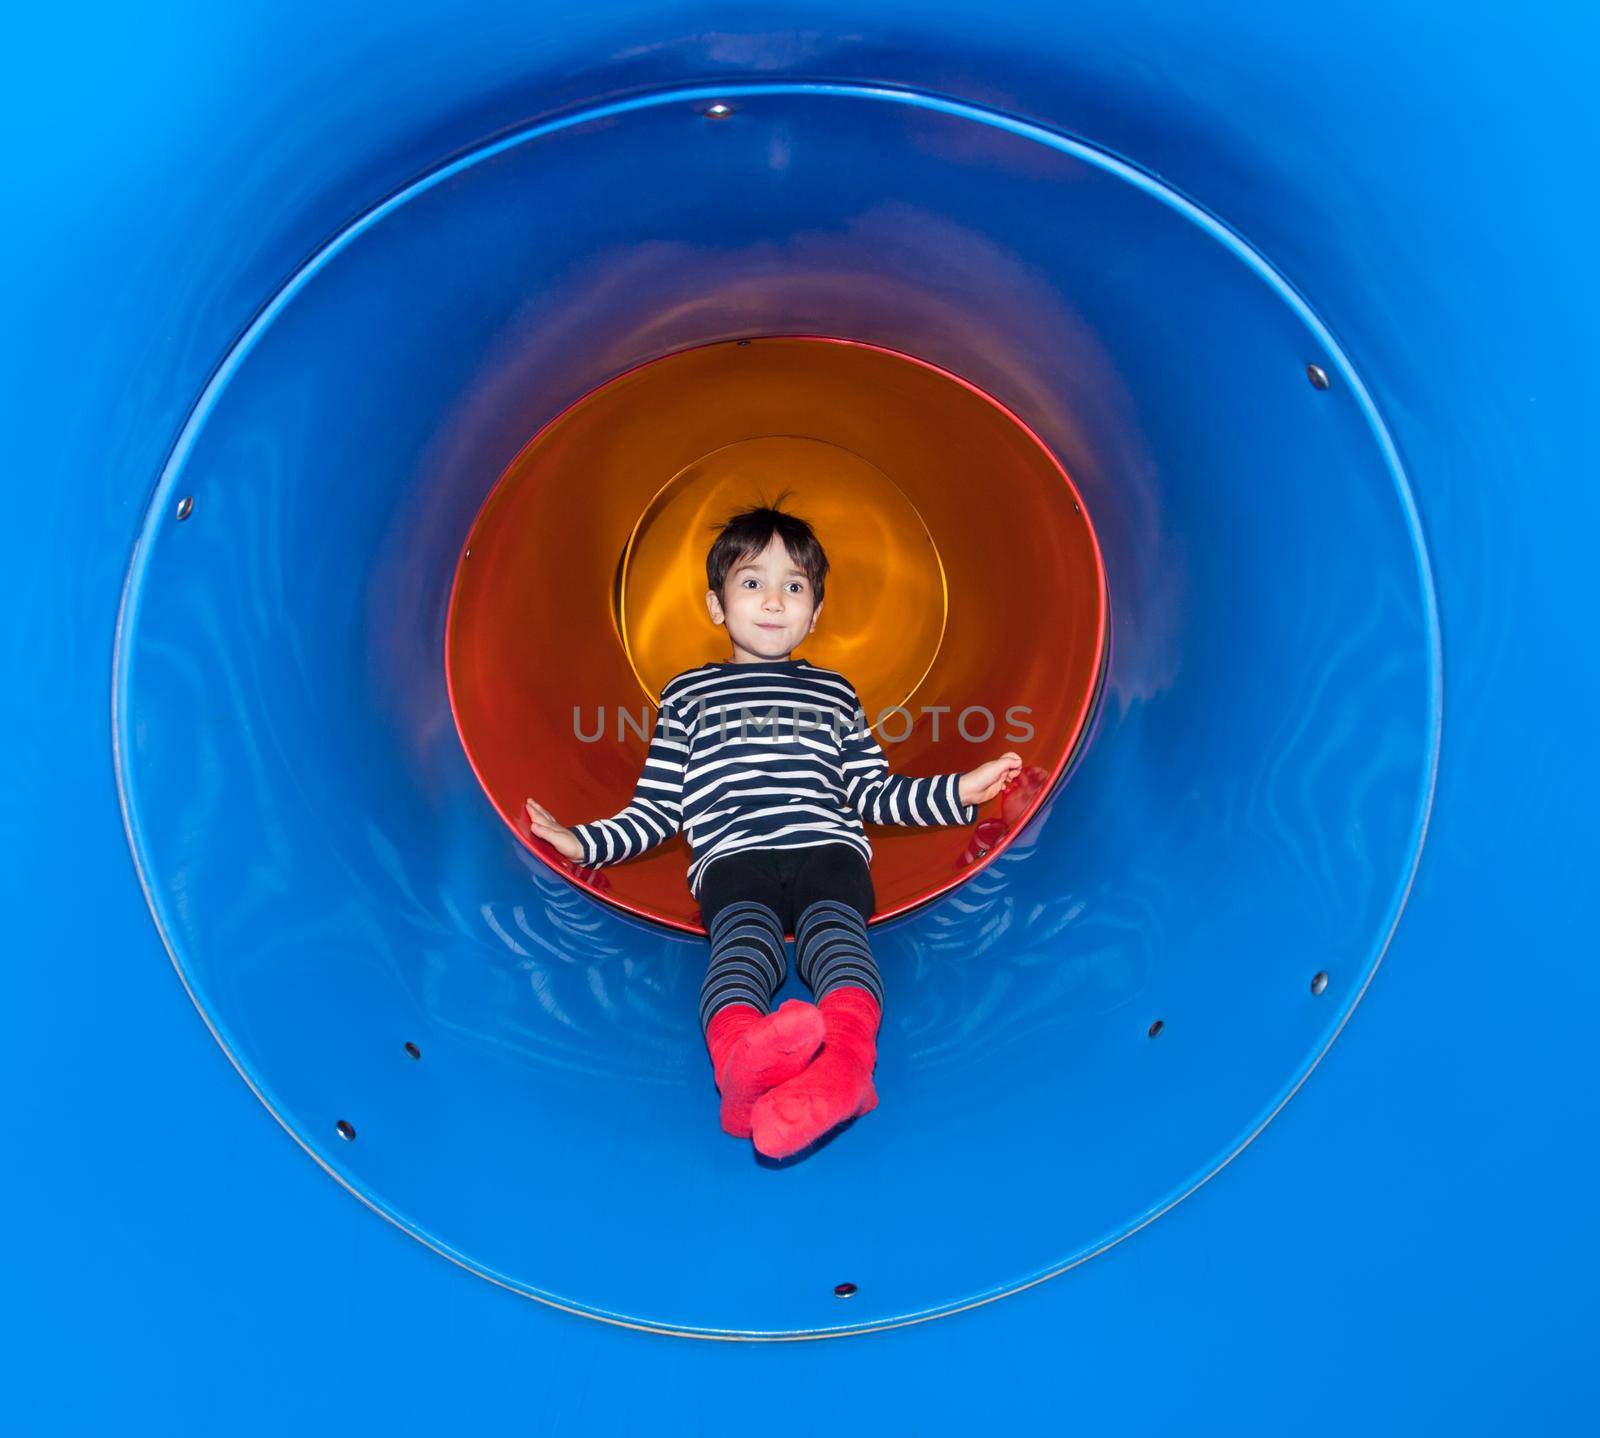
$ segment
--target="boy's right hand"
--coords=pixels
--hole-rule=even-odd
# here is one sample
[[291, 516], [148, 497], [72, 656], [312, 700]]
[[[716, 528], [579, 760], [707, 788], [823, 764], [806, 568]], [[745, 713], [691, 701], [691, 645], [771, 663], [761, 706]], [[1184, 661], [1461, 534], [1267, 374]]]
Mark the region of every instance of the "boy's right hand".
[[575, 862], [582, 862], [583, 848], [576, 834], [570, 829], [559, 824], [550, 812], [531, 798], [526, 800], [526, 813], [534, 836], [549, 843], [564, 857]]

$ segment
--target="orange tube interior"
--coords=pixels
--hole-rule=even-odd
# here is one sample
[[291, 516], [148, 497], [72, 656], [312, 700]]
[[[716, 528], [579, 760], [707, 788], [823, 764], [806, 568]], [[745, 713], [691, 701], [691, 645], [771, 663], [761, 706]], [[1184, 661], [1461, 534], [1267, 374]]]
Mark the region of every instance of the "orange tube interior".
[[795, 654], [850, 677], [895, 773], [963, 772], [1010, 749], [1024, 758], [1024, 781], [980, 812], [976, 828], [868, 827], [881, 920], [958, 884], [1001, 852], [1065, 768], [1087, 721], [1104, 654], [1107, 617], [1102, 561], [1083, 502], [1058, 462], [1018, 418], [959, 377], [903, 354], [855, 342], [806, 337], [721, 342], [668, 356], [627, 372], [577, 401], [536, 435], [499, 479], [474, 524], [456, 574], [447, 626], [446, 659], [453, 712], [472, 766], [496, 810], [527, 846], [578, 884], [634, 913], [690, 930], [702, 927], [685, 879], [689, 853], [682, 835], [623, 865], [582, 870], [530, 835], [522, 805], [532, 795], [568, 825], [609, 816], [627, 804], [642, 766], [659, 691], [674, 674], [732, 652], [706, 610], [705, 556], [719, 521], [788, 489], [783, 507], [811, 521], [831, 561], [819, 626]]

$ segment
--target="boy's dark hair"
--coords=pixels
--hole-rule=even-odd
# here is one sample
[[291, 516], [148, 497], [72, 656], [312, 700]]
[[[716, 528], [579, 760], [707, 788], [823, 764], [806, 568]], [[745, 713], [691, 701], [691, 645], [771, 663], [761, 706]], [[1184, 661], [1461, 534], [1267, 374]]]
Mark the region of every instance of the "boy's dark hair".
[[784, 489], [775, 501], [736, 514], [717, 528], [719, 533], [707, 556], [706, 567], [708, 586], [721, 598], [726, 578], [740, 563], [763, 552], [775, 534], [780, 535], [792, 560], [807, 576], [813, 591], [813, 607], [822, 602], [829, 564], [823, 549], [811, 527], [806, 521], [777, 507], [790, 491]]

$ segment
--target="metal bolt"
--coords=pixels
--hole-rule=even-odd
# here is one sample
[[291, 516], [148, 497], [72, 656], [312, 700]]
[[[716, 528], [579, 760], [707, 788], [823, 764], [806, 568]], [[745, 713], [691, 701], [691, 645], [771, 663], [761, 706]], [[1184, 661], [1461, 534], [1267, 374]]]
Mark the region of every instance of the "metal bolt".
[[1329, 977], [1326, 971], [1319, 971], [1314, 977], [1311, 983], [1311, 990], [1314, 995], [1321, 995], [1327, 989]]
[[715, 120], [725, 119], [734, 113], [733, 108], [724, 102], [715, 102], [702, 113], [708, 118]]
[[1330, 387], [1329, 377], [1321, 367], [1315, 364], [1307, 364], [1307, 375], [1314, 388], [1325, 391]]
[[176, 518], [180, 521], [186, 520], [192, 512], [194, 502], [192, 496], [186, 496], [180, 499], [176, 508]]
[[407, 1041], [404, 1046], [406, 1052], [413, 1060], [420, 1059], [420, 1049], [413, 1042]]
[[854, 1295], [857, 1291], [857, 1285], [851, 1282], [843, 1282], [835, 1285], [834, 1292], [837, 1297], [844, 1298], [848, 1298]]
[[343, 1120], [339, 1120], [336, 1125], [337, 1132], [339, 1133], [340, 1137], [348, 1141], [353, 1141], [355, 1137], [355, 1130], [349, 1123]]
[[980, 846], [977, 850], [978, 857], [985, 857], [990, 852], [988, 848]]
[[1154, 1038], [1161, 1033], [1164, 1028], [1164, 1021], [1160, 1019], [1156, 1019], [1150, 1026], [1148, 1030], [1148, 1037]]
[[740, 339], [736, 342], [738, 347], [747, 347], [750, 343], [750, 339]]

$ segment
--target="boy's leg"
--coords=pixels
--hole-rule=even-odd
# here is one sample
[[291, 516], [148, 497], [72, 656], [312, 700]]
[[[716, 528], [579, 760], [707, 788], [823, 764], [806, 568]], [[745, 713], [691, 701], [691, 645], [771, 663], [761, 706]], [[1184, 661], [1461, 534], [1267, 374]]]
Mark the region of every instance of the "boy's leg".
[[704, 1031], [719, 1008], [729, 1004], [747, 1005], [763, 1016], [769, 1012], [772, 999], [787, 975], [787, 956], [781, 919], [782, 887], [769, 851], [751, 850], [726, 856], [711, 863], [702, 877], [698, 896], [701, 918], [711, 945], [710, 961], [700, 991], [700, 1019]]
[[750, 1136], [750, 1109], [761, 1095], [802, 1070], [823, 1040], [823, 1018], [813, 1005], [792, 999], [770, 1014], [771, 1002], [786, 975], [785, 931], [779, 910], [783, 897], [772, 863], [763, 850], [721, 858], [709, 867], [701, 885], [701, 912], [711, 943], [711, 956], [700, 999], [701, 1021], [722, 1101], [721, 1120], [725, 1131], [740, 1137]]
[[795, 930], [797, 969], [811, 987], [826, 1024], [824, 1046], [804, 1071], [757, 1101], [752, 1111], [752, 1131], [758, 1149], [772, 1157], [786, 1157], [810, 1144], [840, 1123], [871, 1111], [878, 1102], [872, 1079], [883, 996], [881, 978], [867, 938], [866, 922], [875, 908], [875, 896], [866, 860], [851, 846], [818, 846], [795, 872], [790, 898], [797, 915]]
[[818, 1001], [843, 985], [864, 989], [881, 1009], [883, 998], [882, 980], [868, 941], [866, 922], [877, 906], [868, 862], [851, 846], [830, 844], [799, 852], [808, 856], [794, 874], [790, 896], [795, 916], [796, 969]]

